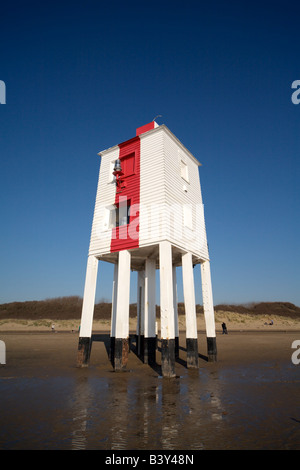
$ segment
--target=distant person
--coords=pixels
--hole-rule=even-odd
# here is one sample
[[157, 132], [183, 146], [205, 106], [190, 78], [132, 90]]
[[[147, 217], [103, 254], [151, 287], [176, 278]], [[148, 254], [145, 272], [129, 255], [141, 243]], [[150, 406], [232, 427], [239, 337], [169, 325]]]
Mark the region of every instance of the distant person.
[[222, 334], [228, 334], [227, 329], [225, 322], [222, 323], [222, 327], [223, 331]]
[[271, 320], [269, 324], [269, 325], [273, 325], [273, 320]]
[[55, 327], [54, 322], [51, 326], [52, 333], [53, 332], [55, 332]]

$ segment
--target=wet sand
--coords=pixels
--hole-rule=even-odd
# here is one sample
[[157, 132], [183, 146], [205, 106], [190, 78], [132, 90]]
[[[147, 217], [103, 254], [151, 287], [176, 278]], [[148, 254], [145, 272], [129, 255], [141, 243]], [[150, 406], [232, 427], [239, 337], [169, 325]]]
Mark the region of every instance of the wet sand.
[[225, 335], [217, 334], [218, 363], [207, 363], [205, 333], [199, 332], [199, 370], [187, 370], [186, 365], [185, 336], [180, 335], [180, 354], [176, 364], [176, 379], [161, 378], [160, 363], [160, 343], [158, 341], [157, 366], [153, 368], [142, 363], [135, 353], [135, 345], [133, 340], [128, 365], [128, 372], [114, 373], [108, 357], [109, 333], [104, 331], [94, 333], [90, 366], [82, 369], [76, 367], [78, 334], [69, 332], [0, 332], [0, 339], [6, 343], [6, 366], [0, 366], [0, 449], [70, 449], [135, 450], [146, 449], [157, 450], [276, 449], [300, 449], [300, 366], [292, 363], [291, 356], [294, 351], [291, 347], [294, 340], [300, 340], [300, 330], [284, 332], [276, 331], [243, 332], [235, 331]]

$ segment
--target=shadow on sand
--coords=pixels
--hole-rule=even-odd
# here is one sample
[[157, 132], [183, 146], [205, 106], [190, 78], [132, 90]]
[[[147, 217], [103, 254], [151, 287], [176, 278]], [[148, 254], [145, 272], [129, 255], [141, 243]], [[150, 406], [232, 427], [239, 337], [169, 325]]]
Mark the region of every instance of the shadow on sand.
[[[107, 333], [102, 333], [98, 334], [93, 334], [92, 339], [91, 350], [94, 342], [103, 342], [106, 350], [107, 356], [113, 367], [114, 365], [111, 357], [110, 350], [110, 335]], [[130, 343], [129, 351], [133, 353], [141, 362], [144, 362], [142, 355], [138, 353], [137, 343], [135, 334], [131, 334], [129, 339]], [[180, 357], [180, 351], [186, 354], [187, 349], [179, 345], [175, 358], [175, 362], [186, 368], [187, 368], [187, 361]], [[153, 371], [159, 375], [163, 374], [162, 373], [160, 364], [156, 362], [156, 363], [152, 364], [148, 364], [153, 370]], [[198, 353], [199, 359], [203, 361], [208, 362], [208, 357], [202, 354]], [[157, 352], [161, 354], [161, 341], [159, 338], [157, 341], [157, 349], [156, 347]]]

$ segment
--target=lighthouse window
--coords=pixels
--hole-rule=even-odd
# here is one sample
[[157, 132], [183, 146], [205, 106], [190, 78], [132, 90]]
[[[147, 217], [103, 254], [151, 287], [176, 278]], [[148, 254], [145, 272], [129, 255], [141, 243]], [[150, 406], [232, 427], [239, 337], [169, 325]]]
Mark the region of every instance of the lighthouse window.
[[135, 172], [135, 154], [134, 152], [121, 158], [121, 162], [123, 173], [124, 171], [124, 176], [127, 177], [133, 175]]
[[112, 160], [110, 163], [109, 172], [108, 181], [109, 183], [114, 182], [116, 181], [116, 177], [113, 174], [115, 165], [115, 161], [117, 160]]
[[130, 201], [127, 201], [127, 204], [117, 204], [111, 208], [110, 213], [110, 227], [113, 228], [121, 226], [128, 225], [130, 221]]
[[189, 182], [188, 167], [186, 163], [182, 160], [181, 161], [181, 176], [185, 181]]

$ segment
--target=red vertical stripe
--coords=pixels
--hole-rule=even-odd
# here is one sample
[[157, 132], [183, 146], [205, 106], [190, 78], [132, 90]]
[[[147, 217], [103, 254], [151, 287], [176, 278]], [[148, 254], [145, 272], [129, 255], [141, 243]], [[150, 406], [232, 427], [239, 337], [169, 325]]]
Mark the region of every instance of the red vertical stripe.
[[[119, 155], [122, 167], [126, 172], [126, 167], [129, 172], [129, 176], [124, 175], [124, 182], [125, 186], [119, 193], [116, 189], [115, 203], [116, 207], [120, 203], [127, 199], [127, 204], [130, 204], [130, 217], [129, 224], [114, 228], [112, 229], [111, 252], [122, 251], [120, 250], [136, 248], [139, 246], [139, 217], [140, 195], [140, 139], [138, 136], [130, 140], [119, 145], [120, 150]], [[132, 164], [122, 164], [122, 159], [126, 159], [126, 157], [133, 154], [134, 154], [134, 170], [132, 173]]]

